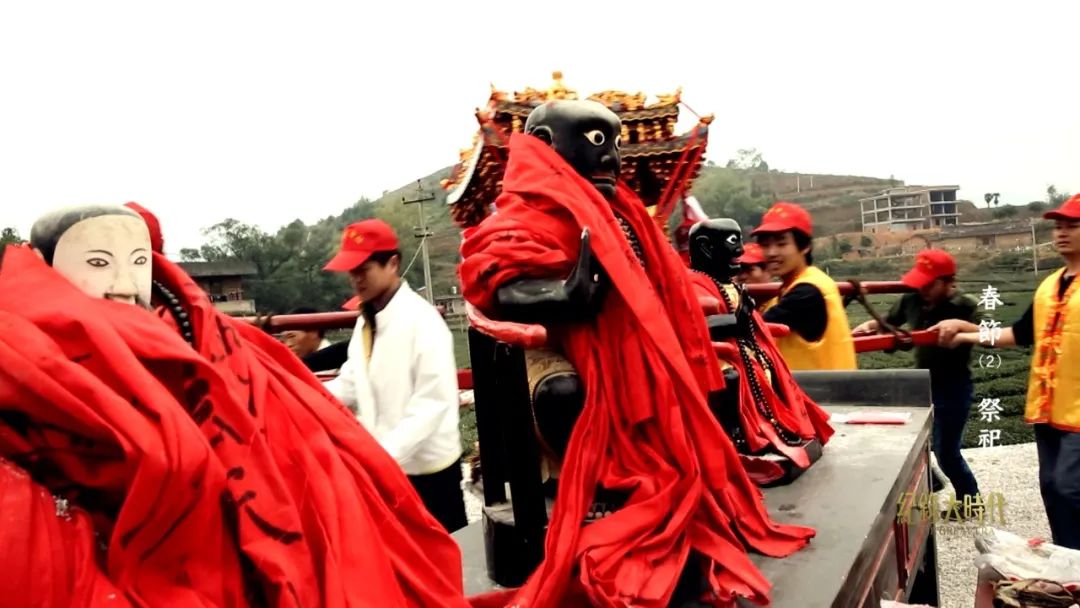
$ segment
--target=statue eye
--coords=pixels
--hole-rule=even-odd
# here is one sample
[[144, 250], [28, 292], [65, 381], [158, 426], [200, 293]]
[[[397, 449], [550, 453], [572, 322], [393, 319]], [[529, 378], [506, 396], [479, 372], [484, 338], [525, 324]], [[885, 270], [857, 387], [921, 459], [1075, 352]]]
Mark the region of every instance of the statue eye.
[[615, 138], [614, 145], [616, 149], [620, 149], [621, 147], [621, 135], [617, 135]]
[[108, 261], [104, 259], [99, 257], [94, 257], [96, 258], [91, 258], [85, 261], [91, 266], [97, 268], [101, 268], [105, 267], [109, 265]]
[[738, 243], [738, 236], [734, 234], [730, 234], [726, 239], [729, 244], [734, 245]]
[[587, 140], [595, 146], [599, 146], [603, 145], [606, 140], [605, 136], [603, 132], [599, 130], [592, 130], [583, 134]]
[[137, 265], [144, 265], [146, 264], [148, 260], [147, 256], [143, 255], [140, 255], [139, 257], [134, 260], [134, 264]]

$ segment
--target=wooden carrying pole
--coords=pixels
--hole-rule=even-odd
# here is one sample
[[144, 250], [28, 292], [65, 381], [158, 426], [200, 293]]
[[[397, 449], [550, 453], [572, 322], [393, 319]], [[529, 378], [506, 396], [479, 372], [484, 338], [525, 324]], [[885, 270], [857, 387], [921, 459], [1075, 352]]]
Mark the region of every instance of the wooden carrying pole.
[[[268, 318], [252, 317], [241, 317], [242, 320], [255, 324], [263, 323], [268, 331], [272, 333], [293, 330], [325, 330], [350, 329], [355, 326], [359, 313], [355, 311], [341, 311], [322, 313], [286, 315], [276, 315]], [[911, 288], [897, 281], [889, 282], [866, 282], [862, 283], [868, 294], [899, 293], [912, 291]], [[760, 302], [775, 296], [779, 291], [780, 283], [747, 285], [747, 291]], [[850, 295], [855, 290], [849, 282], [838, 282], [838, 287], [841, 295]]]
[[[869, 281], [861, 283], [867, 294], [880, 294], [913, 292], [915, 290], [899, 281]], [[766, 283], [746, 285], [746, 291], [760, 303], [777, 295], [780, 291], [781, 283], [780, 282]], [[844, 281], [836, 283], [840, 293], [844, 296], [853, 294], [856, 288], [849, 282]]]

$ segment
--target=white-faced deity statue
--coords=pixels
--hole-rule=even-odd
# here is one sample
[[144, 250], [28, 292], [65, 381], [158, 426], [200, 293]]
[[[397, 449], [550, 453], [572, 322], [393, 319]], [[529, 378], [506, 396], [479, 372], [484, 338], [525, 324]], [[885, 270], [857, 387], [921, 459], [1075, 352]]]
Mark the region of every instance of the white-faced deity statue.
[[30, 244], [49, 265], [90, 296], [150, 307], [152, 272], [151, 238], [146, 223], [136, 212], [121, 206], [95, 205], [62, 209], [43, 216], [34, 225], [31, 231]]

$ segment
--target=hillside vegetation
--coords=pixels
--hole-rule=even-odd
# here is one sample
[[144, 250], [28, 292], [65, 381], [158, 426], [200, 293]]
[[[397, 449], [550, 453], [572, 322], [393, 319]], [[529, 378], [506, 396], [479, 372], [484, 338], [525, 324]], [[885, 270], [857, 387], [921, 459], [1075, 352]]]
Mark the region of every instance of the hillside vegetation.
[[[458, 284], [456, 269], [459, 260], [460, 230], [453, 222], [440, 181], [449, 175], [450, 166], [384, 194], [376, 200], [362, 199], [339, 214], [307, 225], [297, 220], [273, 233], [233, 220], [226, 220], [207, 229], [207, 244], [198, 249], [181, 252], [185, 260], [212, 260], [231, 257], [254, 261], [260, 273], [248, 285], [260, 311], [280, 313], [302, 305], [333, 311], [351, 296], [343, 277], [321, 271], [321, 265], [335, 253], [342, 229], [351, 222], [375, 216], [388, 222], [398, 232], [409, 282], [416, 289], [424, 284], [421, 258], [418, 254], [420, 239], [415, 237], [420, 205], [405, 205], [403, 199], [432, 196], [423, 206], [428, 229], [432, 279], [435, 296], [447, 295]], [[734, 218], [747, 231], [760, 222], [762, 214], [777, 199], [801, 203], [812, 213], [818, 238], [859, 231], [859, 199], [877, 193], [888, 187], [904, 185], [900, 180], [858, 176], [803, 174], [768, 170], [758, 154], [756, 165], [733, 161], [724, 167], [706, 165], [691, 190], [709, 216]], [[859, 243], [815, 245], [815, 259], [845, 276], [895, 276], [911, 259], [909, 255], [865, 260], [841, 261], [843, 254]], [[961, 203], [962, 221], [987, 221], [1005, 209], [978, 208], [965, 200]], [[1042, 207], [1007, 207], [1015, 219], [1041, 215]], [[1006, 266], [1015, 271], [1030, 270], [1030, 262], [1008, 259]], [[1039, 266], [1044, 269], [1056, 256], [1047, 250], [1048, 259]], [[961, 261], [964, 267], [968, 261], [983, 263], [982, 259]]]

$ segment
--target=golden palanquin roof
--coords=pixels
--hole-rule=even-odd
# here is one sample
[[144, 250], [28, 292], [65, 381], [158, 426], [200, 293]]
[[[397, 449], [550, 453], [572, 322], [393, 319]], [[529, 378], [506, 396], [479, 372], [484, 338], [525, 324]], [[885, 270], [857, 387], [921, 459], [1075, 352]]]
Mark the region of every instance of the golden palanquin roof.
[[[645, 94], [603, 90], [586, 98], [602, 103], [618, 115], [622, 122], [621, 179], [637, 192], [647, 206], [664, 210], [657, 217], [657, 221], [665, 224], [675, 199], [679, 198], [699, 172], [703, 161], [711, 115], [703, 117], [691, 131], [680, 135], [675, 134], [681, 100], [681, 89], [672, 94], [656, 96], [656, 101], [648, 105]], [[490, 207], [500, 192], [510, 134], [523, 131], [525, 121], [534, 108], [549, 100], [579, 98], [577, 93], [564, 85], [561, 72], [553, 72], [553, 84], [546, 90], [530, 88], [509, 94], [492, 87], [488, 105], [475, 113], [480, 126], [470, 147], [462, 150], [449, 178], [443, 181], [455, 221], [463, 227], [474, 226], [488, 215]]]

